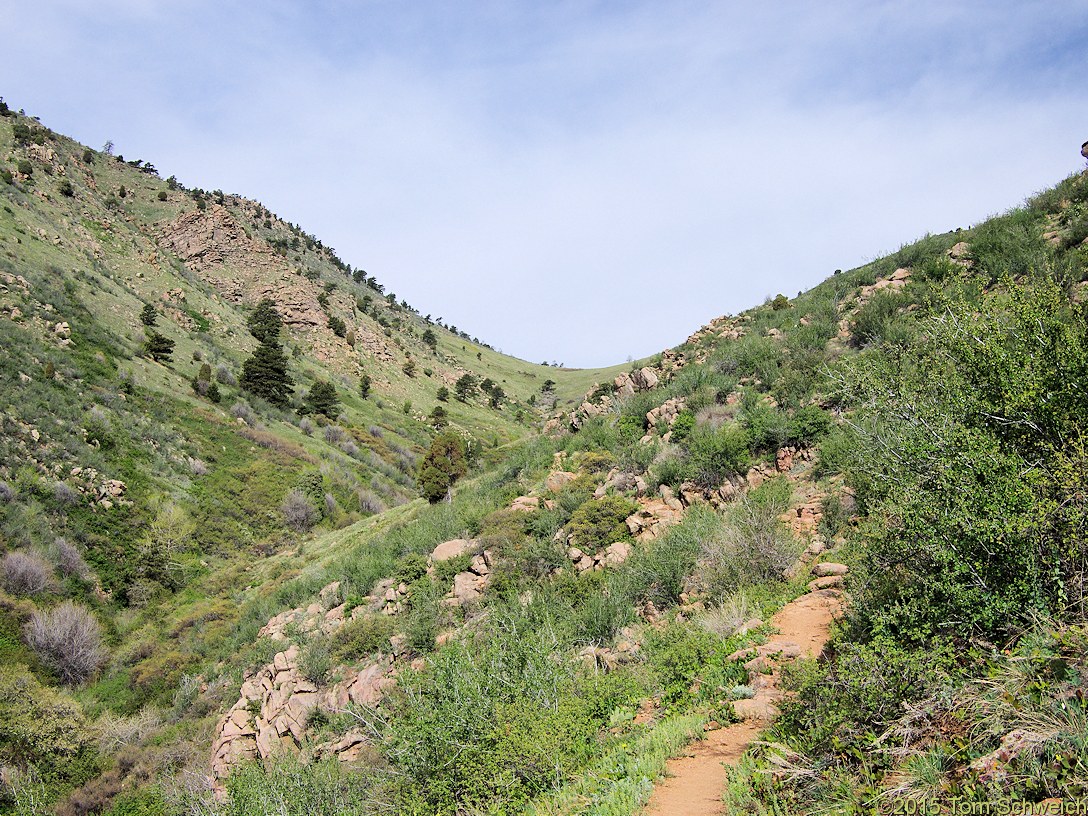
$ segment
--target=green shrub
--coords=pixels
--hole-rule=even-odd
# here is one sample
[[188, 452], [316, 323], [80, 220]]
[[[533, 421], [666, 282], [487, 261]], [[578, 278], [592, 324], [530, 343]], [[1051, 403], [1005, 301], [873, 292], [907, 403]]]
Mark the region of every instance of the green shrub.
[[686, 461], [683, 475], [700, 486], [710, 488], [717, 487], [729, 476], [746, 471], [749, 465], [750, 438], [744, 428], [734, 423], [728, 423], [717, 429], [698, 427], [687, 441]]
[[918, 650], [909, 650], [891, 639], [879, 639], [867, 644], [841, 642], [837, 644], [833, 660], [825, 666], [802, 664], [787, 675], [788, 684], [794, 687], [796, 696], [785, 708], [774, 729], [779, 733], [789, 733], [792, 747], [814, 754], [839, 757], [855, 762], [871, 757], [878, 738], [892, 721], [901, 715], [904, 704], [922, 699], [935, 688], [946, 682], [954, 671], [957, 650], [949, 641], [935, 641]]
[[792, 444], [799, 445], [809, 445], [819, 441], [827, 434], [832, 425], [831, 416], [817, 405], [808, 405], [797, 409], [789, 418], [787, 424], [787, 441]]
[[49, 779], [79, 784], [95, 771], [96, 751], [93, 738], [79, 704], [54, 690], [43, 686], [22, 666], [4, 665], [0, 667], [0, 762], [6, 765], [20, 767], [34, 766]]
[[747, 672], [737, 663], [726, 664], [724, 658], [728, 653], [718, 637], [690, 622], [648, 632], [643, 647], [646, 660], [657, 681], [658, 689], [657, 695], [666, 709], [685, 708], [695, 701], [691, 690], [697, 678], [713, 678], [713, 682], [707, 683], [715, 697], [721, 694], [717, 688], [729, 688], [747, 680]]
[[388, 652], [390, 645], [389, 639], [394, 633], [394, 618], [382, 615], [366, 615], [343, 625], [330, 636], [328, 644], [330, 657], [337, 662], [350, 664], [358, 662], [377, 652]]
[[973, 230], [969, 238], [970, 255], [978, 270], [988, 275], [989, 283], [994, 283], [1004, 276], [1019, 277], [1043, 270], [1046, 266], [1049, 254], [1036, 215], [1029, 210], [1015, 210], [1003, 216], [986, 221]]
[[574, 678], [571, 662], [553, 660], [554, 641], [515, 618], [505, 618], [494, 627], [502, 635], [455, 642], [436, 653], [422, 672], [406, 670], [399, 675], [399, 691], [389, 699], [393, 712], [382, 747], [388, 757], [411, 780], [428, 813], [486, 807], [508, 812], [557, 784], [591, 755], [599, 726], [583, 699], [573, 694]]
[[752, 451], [776, 450], [785, 444], [788, 438], [787, 419], [781, 412], [764, 402], [751, 399], [744, 399], [739, 418], [747, 433]]
[[324, 684], [332, 664], [330, 645], [326, 637], [316, 636], [310, 639], [300, 651], [298, 664], [300, 672], [305, 678], [318, 685]]
[[696, 425], [694, 412], [688, 410], [683, 410], [676, 418], [671, 427], [672, 434], [671, 439], [675, 442], [682, 442], [688, 438]]
[[567, 528], [577, 546], [596, 551], [614, 542], [630, 539], [630, 533], [625, 522], [626, 518], [637, 510], [636, 504], [621, 496], [610, 495], [597, 499], [590, 499], [579, 506], [572, 515]]
[[859, 347], [871, 344], [878, 344], [885, 339], [893, 323], [897, 318], [899, 310], [907, 304], [907, 298], [903, 293], [886, 290], [882, 290], [875, 293], [867, 303], [858, 311], [852, 326], [852, 342]]
[[702, 542], [716, 533], [721, 528], [722, 520], [711, 508], [697, 505], [689, 509], [681, 523], [668, 529], [662, 537], [640, 545], [607, 582], [610, 591], [615, 597], [625, 599], [629, 605], [639, 606], [651, 601], [661, 609], [677, 604], [695, 567]]
[[371, 816], [374, 812], [371, 801], [388, 797], [388, 783], [379, 776], [346, 770], [335, 758], [318, 762], [303, 764], [295, 754], [285, 753], [269, 763], [254, 762], [241, 765], [229, 778], [227, 787], [229, 798], [223, 812], [225, 816]]

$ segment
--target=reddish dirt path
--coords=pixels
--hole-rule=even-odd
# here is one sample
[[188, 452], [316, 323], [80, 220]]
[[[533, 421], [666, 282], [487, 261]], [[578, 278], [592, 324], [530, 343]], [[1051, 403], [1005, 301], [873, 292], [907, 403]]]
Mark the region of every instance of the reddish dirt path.
[[829, 637], [831, 624], [843, 607], [843, 595], [838, 589], [818, 589], [809, 592], [788, 604], [772, 618], [772, 623], [780, 632], [761, 646], [747, 651], [743, 656], [750, 658], [746, 664], [756, 696], [751, 699], [734, 702], [734, 709], [742, 721], [727, 727], [708, 732], [705, 739], [689, 745], [686, 754], [668, 761], [665, 779], [659, 782], [644, 812], [645, 816], [712, 816], [723, 813], [722, 793], [726, 778], [726, 766], [735, 765], [748, 747], [778, 713], [776, 704], [783, 696], [777, 685], [779, 664], [799, 656], [814, 657], [821, 653]]

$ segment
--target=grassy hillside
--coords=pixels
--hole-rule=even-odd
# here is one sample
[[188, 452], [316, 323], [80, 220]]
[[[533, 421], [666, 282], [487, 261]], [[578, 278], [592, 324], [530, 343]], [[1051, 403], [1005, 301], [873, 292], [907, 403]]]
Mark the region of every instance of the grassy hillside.
[[[631, 377], [631, 365], [584, 373], [517, 361], [422, 317], [305, 233], [242, 197], [195, 191], [10, 116], [0, 119], [0, 239], [0, 375], [5, 403], [0, 462], [0, 767], [0, 812], [144, 814], [631, 813], [645, 802], [665, 760], [705, 728], [735, 720], [757, 681], [744, 650], [768, 638], [770, 614], [807, 589], [812, 558], [844, 563], [851, 610], [822, 661], [793, 661], [783, 676], [795, 696], [724, 792], [733, 809], [751, 813], [872, 812], [910, 798], [938, 804], [1085, 794], [1083, 427], [1088, 334], [1083, 305], [1088, 177], [1077, 174], [1013, 211], [969, 229], [925, 238], [791, 299], [783, 297], [711, 324]], [[247, 320], [263, 296], [278, 302], [295, 394], [286, 406], [269, 405], [235, 384], [257, 344]], [[470, 463], [448, 502], [426, 503], [417, 490], [418, 463], [440, 431], [430, 412], [441, 403]], [[336, 420], [300, 413], [303, 397], [317, 381], [333, 382], [344, 411]], [[151, 360], [140, 315], [149, 302], [174, 349], [170, 360]], [[501, 386], [504, 396], [456, 395], [455, 382], [467, 372]], [[221, 394], [216, 404], [195, 384], [205, 363]]]

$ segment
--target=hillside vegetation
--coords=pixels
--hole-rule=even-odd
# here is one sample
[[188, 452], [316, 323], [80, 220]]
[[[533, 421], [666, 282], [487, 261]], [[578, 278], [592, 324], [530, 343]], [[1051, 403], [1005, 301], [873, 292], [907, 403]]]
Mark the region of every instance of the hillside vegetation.
[[781, 713], [722, 790], [734, 812], [874, 812], [907, 798], [940, 804], [1085, 795], [1085, 428], [1088, 327], [1080, 293], [1087, 275], [1088, 179], [1083, 173], [972, 229], [928, 237], [789, 299], [782, 295], [737, 317], [722, 317], [656, 358], [600, 371], [573, 371], [515, 360], [416, 311], [313, 237], [242, 196], [188, 189], [142, 162], [89, 150], [8, 109], [0, 124], [0, 364], [4, 408], [0, 453], [0, 812], [83, 814], [635, 813], [669, 758], [705, 731], [744, 717], [766, 667], [750, 657], [772, 634], [772, 613], [809, 589], [848, 600], [848, 610], [823, 658], [785, 660]]

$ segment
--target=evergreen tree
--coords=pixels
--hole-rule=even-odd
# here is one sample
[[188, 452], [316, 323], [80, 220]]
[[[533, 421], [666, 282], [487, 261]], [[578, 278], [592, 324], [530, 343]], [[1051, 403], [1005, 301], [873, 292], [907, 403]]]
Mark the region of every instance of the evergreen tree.
[[146, 341], [144, 345], [144, 350], [151, 358], [157, 362], [170, 362], [174, 347], [176, 342], [157, 332], [152, 330], [148, 332]]
[[445, 408], [441, 406], [436, 406], [429, 415], [433, 426], [437, 429], [442, 429], [448, 425], [448, 414]]
[[447, 402], [449, 397], [449, 391], [446, 386], [442, 386], [437, 389], [436, 398], [441, 402]]
[[140, 316], [141, 323], [146, 326], [153, 327], [157, 325], [157, 321], [158, 313], [153, 304], [149, 303], [144, 306]]
[[243, 389], [280, 407], [285, 407], [293, 391], [293, 382], [288, 373], [288, 359], [278, 341], [274, 337], [261, 342], [255, 352], [243, 364], [241, 377], [239, 383]]
[[465, 402], [472, 394], [476, 387], [476, 382], [474, 377], [470, 374], [463, 374], [455, 384], [455, 392], [458, 400]]
[[331, 419], [335, 420], [341, 412], [339, 399], [334, 385], [327, 381], [320, 380], [315, 382], [304, 398], [300, 413], [310, 413], [321, 414]]
[[436, 334], [429, 327], [422, 333], [422, 339], [425, 345], [427, 345], [432, 351], [436, 351], [438, 339]]
[[460, 436], [453, 432], [447, 431], [435, 437], [421, 464], [418, 479], [424, 497], [433, 504], [448, 498], [453, 484], [467, 472], [467, 468], [464, 443]]
[[368, 374], [364, 374], [360, 377], [359, 390], [360, 395], [364, 400], [369, 396], [372, 384], [372, 379]]
[[263, 343], [267, 340], [277, 341], [283, 322], [277, 310], [275, 302], [268, 297], [260, 301], [248, 317], [247, 325], [251, 333], [258, 341]]
[[501, 387], [495, 383], [489, 393], [489, 401], [490, 407], [498, 409], [505, 397], [505, 392]]

